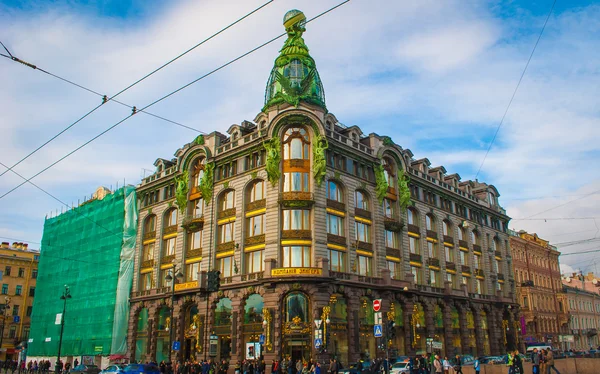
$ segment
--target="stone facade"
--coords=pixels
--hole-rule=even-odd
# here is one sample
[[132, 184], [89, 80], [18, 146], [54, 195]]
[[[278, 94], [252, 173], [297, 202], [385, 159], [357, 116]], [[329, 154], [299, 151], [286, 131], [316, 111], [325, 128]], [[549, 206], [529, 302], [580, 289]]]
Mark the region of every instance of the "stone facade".
[[565, 349], [583, 350], [596, 349], [600, 344], [598, 336], [598, 330], [600, 327], [600, 280], [596, 278], [594, 274], [590, 273], [588, 275], [576, 274], [571, 274], [562, 278], [563, 289], [567, 299], [565, 304], [570, 314], [567, 336], [563, 344]]
[[[343, 126], [325, 107], [322, 87], [301, 36], [303, 31], [302, 12], [294, 11], [285, 16], [289, 36], [269, 79], [266, 106], [253, 121], [231, 126], [226, 135], [216, 132], [200, 137], [176, 151], [173, 160], [157, 159], [156, 173], [144, 179], [137, 189], [140, 200], [139, 228], [129, 330], [131, 360], [213, 358], [235, 361], [253, 357], [260, 349], [266, 361], [284, 356], [300, 359], [339, 357], [345, 365], [362, 357], [382, 357], [388, 348], [392, 356], [436, 349], [449, 356], [456, 353], [501, 354], [517, 343], [515, 334], [502, 328], [507, 323], [514, 324], [518, 309], [507, 234], [508, 217], [498, 203], [499, 192], [492, 186], [476, 181], [461, 181], [457, 174], [447, 175], [444, 167], [431, 167], [427, 159], [414, 160], [412, 152], [394, 143], [391, 138], [374, 134], [364, 135], [360, 128]], [[385, 338], [375, 338], [374, 299], [382, 299], [382, 325]], [[207, 292], [207, 272], [214, 269], [222, 272], [219, 292]], [[169, 340], [181, 342], [180, 351], [170, 351]], [[164, 278], [180, 274], [182, 278], [169, 284]]]
[[568, 328], [569, 318], [566, 306], [566, 295], [562, 289], [559, 262], [559, 252], [546, 241], [540, 238], [535, 234], [530, 234], [524, 231], [517, 233], [511, 231], [510, 245], [513, 256], [514, 273], [517, 284], [517, 299], [521, 306], [521, 313], [526, 327], [525, 331], [521, 331], [524, 342], [530, 345], [534, 344], [551, 345], [557, 348], [564, 348], [562, 336], [569, 334]]

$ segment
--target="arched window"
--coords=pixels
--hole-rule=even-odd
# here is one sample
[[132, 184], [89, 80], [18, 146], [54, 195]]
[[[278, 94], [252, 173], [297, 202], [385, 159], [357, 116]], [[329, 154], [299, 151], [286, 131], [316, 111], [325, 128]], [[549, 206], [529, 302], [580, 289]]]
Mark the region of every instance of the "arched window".
[[411, 208], [410, 207], [407, 211], [408, 220], [408, 224], [410, 224], [418, 227], [419, 225], [420, 227], [419, 222], [418, 215], [417, 211]]
[[307, 297], [303, 293], [297, 292], [292, 292], [287, 295], [285, 299], [285, 322], [292, 322], [296, 317], [301, 322], [308, 322], [309, 317], [308, 313], [309, 309]]
[[342, 203], [343, 203], [343, 199], [342, 190], [338, 183], [334, 181], [328, 181], [327, 188], [327, 199]]
[[472, 231], [471, 234], [472, 244], [475, 245], [480, 245], [480, 237], [477, 231]]
[[369, 210], [369, 201], [367, 196], [364, 192], [360, 191], [356, 191], [355, 194], [355, 208], [366, 210]]
[[177, 209], [170, 209], [165, 215], [165, 219], [164, 226], [165, 228], [170, 227], [177, 225]]
[[247, 299], [244, 308], [244, 324], [258, 323], [262, 323], [263, 319], [262, 311], [264, 306], [264, 302], [262, 296], [258, 294], [251, 294]]
[[308, 160], [310, 156], [310, 143], [309, 136], [307, 132], [304, 128], [292, 127], [287, 130], [284, 135], [284, 139], [283, 144], [284, 149], [283, 156], [284, 160], [301, 159]]
[[383, 159], [383, 163], [384, 175], [389, 186], [389, 187], [394, 188], [395, 184], [394, 178], [395, 174], [394, 172], [395, 168], [395, 163], [388, 158], [386, 157], [384, 158]]
[[144, 237], [156, 231], [156, 215], [150, 215], [145, 219], [144, 226]]
[[215, 313], [215, 326], [227, 326], [231, 325], [232, 305], [232, 301], [228, 298], [221, 298], [216, 306]]
[[264, 181], [260, 180], [256, 181], [250, 185], [248, 192], [248, 202], [251, 203], [264, 199]]
[[221, 212], [228, 209], [232, 209], [235, 205], [235, 191], [233, 190], [229, 190], [221, 195], [219, 203], [219, 208]]
[[205, 158], [201, 158], [196, 161], [193, 168], [192, 173], [193, 186], [195, 187], [199, 186], [204, 174], [206, 160]]
[[146, 331], [148, 327], [148, 316], [149, 316], [147, 308], [142, 308], [138, 315], [137, 327], [137, 331], [139, 332]]
[[168, 331], [169, 327], [170, 317], [170, 311], [169, 307], [165, 306], [164, 306], [160, 309], [159, 314], [158, 323], [157, 327], [159, 331]]
[[443, 233], [444, 236], [453, 237], [452, 227], [450, 222], [446, 220], [442, 221]]
[[458, 240], [465, 240], [466, 236], [465, 229], [463, 227], [459, 226], [458, 229]]
[[426, 217], [426, 229], [431, 231], [435, 231], [436, 229], [435, 223], [435, 219], [432, 214], [427, 214]]
[[148, 318], [149, 314], [147, 308], [142, 308], [138, 315], [137, 324], [137, 338], [135, 342], [135, 360], [141, 360], [147, 352], [148, 346], [148, 337], [147, 333], [148, 325]]

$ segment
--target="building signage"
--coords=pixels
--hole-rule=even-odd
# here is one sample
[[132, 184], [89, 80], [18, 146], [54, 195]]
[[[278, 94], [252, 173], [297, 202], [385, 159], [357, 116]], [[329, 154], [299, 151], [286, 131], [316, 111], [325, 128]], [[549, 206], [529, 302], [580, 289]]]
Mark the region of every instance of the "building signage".
[[441, 350], [443, 345], [442, 346], [442, 342], [434, 341], [432, 343], [432, 347], [433, 349], [437, 349]]
[[377, 325], [382, 325], [382, 312], [375, 312], [374, 315], [374, 324]]
[[45, 340], [45, 342], [50, 342], [51, 341], [51, 337], [46, 337]]
[[60, 325], [62, 320], [62, 313], [58, 313], [56, 314], [55, 325]]
[[193, 281], [191, 282], [190, 282], [175, 284], [175, 291], [187, 290], [188, 289], [197, 288], [198, 286], [198, 281]]
[[272, 269], [271, 274], [273, 276], [285, 276], [306, 275], [322, 275], [322, 268], [313, 268], [295, 267], [292, 268], [282, 268]]
[[260, 343], [250, 342], [251, 343], [246, 343], [246, 358], [247, 360], [251, 360], [258, 359], [261, 355], [261, 347]]
[[320, 319], [316, 319], [315, 318], [314, 323], [317, 329], [320, 329], [321, 328], [322, 320]]
[[95, 346], [94, 349], [94, 353], [96, 353], [101, 354], [103, 351], [103, 346]]

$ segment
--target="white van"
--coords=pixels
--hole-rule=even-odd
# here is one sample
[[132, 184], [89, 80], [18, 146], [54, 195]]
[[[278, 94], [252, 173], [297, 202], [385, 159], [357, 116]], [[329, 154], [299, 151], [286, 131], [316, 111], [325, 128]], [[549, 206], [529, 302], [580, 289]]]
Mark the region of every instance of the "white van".
[[540, 351], [543, 349], [547, 350], [552, 350], [552, 347], [548, 345], [533, 345], [535, 346], [531, 346], [527, 347], [526, 352], [527, 353], [532, 353], [535, 348], [537, 348], [539, 352]]

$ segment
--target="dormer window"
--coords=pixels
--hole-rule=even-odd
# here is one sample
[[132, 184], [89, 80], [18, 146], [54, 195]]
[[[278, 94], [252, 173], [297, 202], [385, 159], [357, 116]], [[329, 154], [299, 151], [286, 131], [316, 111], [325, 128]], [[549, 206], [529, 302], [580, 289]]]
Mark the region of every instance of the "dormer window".
[[232, 135], [232, 140], [234, 140], [234, 141], [238, 139], [238, 133], [236, 132], [235, 131]]
[[351, 137], [353, 141], [357, 141], [358, 139], [357, 135], [355, 134], [357, 133], [353, 133], [352, 132]]

